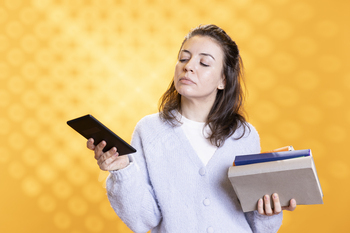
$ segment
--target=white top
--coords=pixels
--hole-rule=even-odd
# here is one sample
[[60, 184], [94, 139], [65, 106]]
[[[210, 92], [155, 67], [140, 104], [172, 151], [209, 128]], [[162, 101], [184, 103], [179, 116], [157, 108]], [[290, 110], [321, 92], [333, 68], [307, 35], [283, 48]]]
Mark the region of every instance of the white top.
[[197, 154], [205, 166], [207, 164], [217, 149], [217, 147], [211, 144], [209, 139], [207, 139], [208, 136], [210, 132], [210, 129], [208, 125], [204, 128], [205, 123], [203, 122], [199, 122], [193, 121], [188, 119], [183, 116], [181, 116], [180, 120], [182, 124], [181, 127], [194, 150], [195, 150]]

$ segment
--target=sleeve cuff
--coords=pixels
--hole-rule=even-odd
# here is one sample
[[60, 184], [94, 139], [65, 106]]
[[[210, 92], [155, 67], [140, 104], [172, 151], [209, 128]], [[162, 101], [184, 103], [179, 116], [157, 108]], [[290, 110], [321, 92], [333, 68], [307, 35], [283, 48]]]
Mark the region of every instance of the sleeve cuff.
[[111, 176], [112, 176], [112, 179], [117, 180], [126, 180], [130, 178], [131, 177], [136, 176], [134, 175], [137, 169], [136, 165], [134, 161], [134, 159], [132, 155], [128, 155], [129, 159], [129, 165], [126, 167], [122, 169], [117, 170], [109, 171]]

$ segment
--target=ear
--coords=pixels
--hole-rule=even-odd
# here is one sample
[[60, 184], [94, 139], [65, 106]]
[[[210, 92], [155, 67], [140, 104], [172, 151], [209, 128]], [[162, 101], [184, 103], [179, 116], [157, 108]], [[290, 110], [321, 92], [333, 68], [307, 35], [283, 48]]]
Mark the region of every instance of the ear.
[[226, 79], [224, 75], [223, 76], [218, 86], [219, 91], [220, 90], [223, 90], [225, 87], [226, 83]]

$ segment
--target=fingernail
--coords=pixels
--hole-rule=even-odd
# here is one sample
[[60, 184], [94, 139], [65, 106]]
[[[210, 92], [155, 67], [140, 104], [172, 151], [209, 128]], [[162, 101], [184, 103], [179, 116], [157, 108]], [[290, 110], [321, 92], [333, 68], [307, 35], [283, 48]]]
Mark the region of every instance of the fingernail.
[[273, 198], [276, 199], [277, 199], [277, 194], [273, 194]]

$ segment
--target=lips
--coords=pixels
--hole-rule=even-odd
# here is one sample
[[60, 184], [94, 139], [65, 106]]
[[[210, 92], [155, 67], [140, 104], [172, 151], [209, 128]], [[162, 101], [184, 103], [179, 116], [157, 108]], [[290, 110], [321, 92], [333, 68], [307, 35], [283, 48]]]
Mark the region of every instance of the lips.
[[195, 84], [195, 82], [194, 82], [190, 79], [186, 77], [183, 77], [179, 79], [179, 83], [180, 82], [184, 84]]

